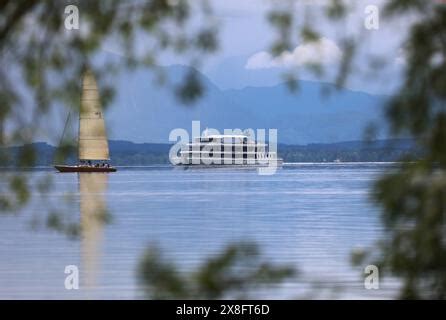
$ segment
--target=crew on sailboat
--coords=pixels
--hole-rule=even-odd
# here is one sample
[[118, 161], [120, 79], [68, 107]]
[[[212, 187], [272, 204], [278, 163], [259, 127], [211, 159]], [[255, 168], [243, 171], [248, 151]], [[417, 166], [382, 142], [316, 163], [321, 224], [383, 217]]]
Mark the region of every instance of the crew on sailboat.
[[86, 161], [82, 160], [80, 162], [80, 166], [82, 167], [86, 167], [103, 168], [109, 168], [111, 167], [109, 163], [101, 162], [102, 163], [97, 163], [93, 165], [90, 160]]

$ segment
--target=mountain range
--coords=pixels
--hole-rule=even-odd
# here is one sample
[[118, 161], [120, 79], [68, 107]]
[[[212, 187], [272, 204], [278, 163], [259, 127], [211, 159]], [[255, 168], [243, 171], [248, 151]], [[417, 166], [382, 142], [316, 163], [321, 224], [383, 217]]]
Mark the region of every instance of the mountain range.
[[[332, 143], [343, 141], [362, 140], [365, 128], [372, 122], [382, 126], [384, 122], [383, 111], [387, 97], [337, 88], [331, 84], [299, 80], [297, 92], [290, 91], [285, 83], [272, 86], [254, 87], [246, 87], [239, 89], [221, 89], [202, 73], [188, 66], [175, 65], [166, 67], [160, 67], [165, 79], [165, 85], [158, 85], [153, 72], [140, 70], [130, 73], [121, 74], [115, 81], [117, 96], [106, 112], [107, 128], [110, 139], [132, 141], [138, 143], [148, 142], [153, 143], [168, 143], [171, 130], [177, 128], [184, 128], [190, 133], [193, 119], [201, 121], [201, 131], [207, 127], [217, 129], [223, 133], [223, 129], [278, 129], [278, 143], [289, 144]], [[181, 81], [191, 74], [200, 82], [204, 93], [194, 104], [184, 104], [175, 94], [176, 88]], [[383, 134], [376, 138], [386, 138]]]

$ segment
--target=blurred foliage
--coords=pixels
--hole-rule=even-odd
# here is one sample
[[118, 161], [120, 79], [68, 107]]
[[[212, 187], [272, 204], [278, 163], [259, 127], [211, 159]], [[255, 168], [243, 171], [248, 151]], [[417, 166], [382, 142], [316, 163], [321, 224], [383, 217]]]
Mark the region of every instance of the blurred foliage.
[[328, 4], [326, 10], [326, 14], [329, 18], [334, 19], [340, 19], [344, 18], [347, 12], [347, 8], [346, 5], [343, 0], [330, 0]]
[[[413, 137], [416, 150], [423, 150], [422, 157], [418, 154], [407, 154], [402, 158], [403, 162], [379, 179], [373, 188], [373, 197], [383, 207], [382, 220], [386, 228], [384, 237], [378, 244], [378, 251], [354, 253], [352, 259], [355, 264], [369, 260], [395, 275], [400, 277], [403, 283], [400, 297], [407, 298], [446, 298], [446, 117], [446, 4], [442, 1], [404, 0], [388, 0], [381, 8], [381, 18], [402, 20], [407, 17], [408, 37], [404, 42], [405, 66], [403, 81], [400, 88], [393, 96], [387, 108], [387, 117], [394, 137]], [[277, 29], [277, 38], [270, 52], [277, 57], [297, 39], [293, 33], [297, 10], [292, 10], [294, 2], [289, 1], [280, 14], [276, 13], [270, 19], [273, 28]], [[359, 26], [357, 36], [347, 34], [337, 41], [342, 47], [343, 55], [335, 81], [339, 87], [343, 86], [351, 74], [358, 71], [352, 67], [358, 48], [366, 37], [364, 29]], [[350, 10], [354, 9], [350, 1], [331, 0], [326, 8], [326, 15], [333, 23], [345, 21]], [[301, 21], [301, 43], [317, 40], [317, 20]], [[377, 133], [369, 127], [365, 136], [370, 138]], [[300, 6], [302, 10], [307, 10], [306, 6]], [[376, 66], [376, 60], [370, 64]], [[288, 80], [293, 77], [287, 74]], [[378, 65], [383, 66], [382, 60]]]
[[423, 159], [401, 164], [398, 169], [385, 176], [376, 183], [374, 190], [374, 197], [383, 207], [382, 219], [386, 228], [386, 234], [380, 245], [383, 256], [382, 265], [403, 280], [401, 298], [429, 298], [446, 299], [446, 106], [446, 6], [440, 2], [418, 1], [394, 1], [388, 2], [387, 15], [400, 16], [409, 12], [417, 12], [420, 18], [411, 28], [406, 44], [405, 52], [407, 60], [404, 81], [399, 91], [393, 98], [387, 110], [389, 121], [395, 134], [410, 134], [421, 148], [426, 151]]
[[387, 116], [392, 132], [396, 136], [410, 136], [414, 141], [416, 148], [424, 151], [421, 158], [413, 154], [406, 155], [403, 161], [376, 182], [373, 189], [373, 197], [383, 209], [381, 217], [385, 228], [384, 236], [377, 244], [376, 250], [356, 251], [352, 253], [352, 263], [356, 265], [374, 264], [380, 267], [383, 272], [389, 272], [403, 280], [399, 297], [410, 299], [430, 298], [439, 299], [446, 299], [446, 112], [446, 5], [436, 1], [408, 1], [395, 0], [388, 1], [383, 14], [387, 19], [404, 17], [415, 14], [417, 18], [416, 23], [411, 23], [408, 38], [404, 41], [405, 65], [404, 78], [400, 88], [393, 96], [387, 107]]
[[283, 52], [291, 49], [291, 36], [293, 28], [293, 16], [290, 12], [288, 6], [283, 9], [279, 10], [280, 9], [273, 10], [269, 13], [268, 18], [269, 21], [272, 26], [277, 29], [279, 36], [278, 40], [275, 42], [271, 48], [271, 52], [276, 56], [280, 55]]
[[[1, 0], [0, 5], [0, 143], [2, 147], [27, 143], [43, 128], [49, 129], [46, 116], [55, 106], [64, 105], [76, 111], [79, 99], [79, 79], [85, 65], [90, 65], [98, 77], [105, 105], [109, 104], [113, 96], [112, 79], [121, 68], [134, 68], [139, 65], [154, 67], [161, 52], [170, 51], [190, 58], [193, 63], [200, 61], [202, 56], [217, 49], [218, 43], [215, 38], [217, 26], [212, 18], [212, 11], [205, 1], [197, 1], [202, 17], [198, 19], [202, 24], [197, 28], [195, 24], [188, 25], [192, 10], [190, 1], [181, 0], [121, 1], [71, 1]], [[395, 135], [410, 135], [421, 150], [425, 150], [423, 158], [403, 163], [377, 182], [374, 189], [374, 197], [383, 208], [382, 219], [386, 228], [385, 236], [378, 247], [382, 257], [379, 265], [401, 278], [403, 282], [401, 296], [405, 298], [446, 298], [446, 83], [446, 5], [440, 1], [408, 0], [388, 0], [385, 12], [386, 19], [416, 15], [418, 21], [409, 23], [410, 31], [405, 43], [406, 67], [403, 84], [388, 106], [388, 118]], [[289, 275], [289, 270], [258, 264], [258, 253], [250, 246], [230, 247], [220, 255], [208, 261], [197, 271], [186, 276], [179, 274], [175, 266], [165, 261], [158, 250], [152, 248], [145, 256], [139, 273], [151, 297], [223, 297], [231, 291], [250, 287], [260, 279], [268, 282], [280, 280]], [[291, 49], [296, 41], [313, 42], [318, 40], [317, 21], [310, 15], [303, 14], [301, 20], [297, 19], [293, 1], [275, 2], [267, 18], [278, 35], [269, 50], [276, 57]], [[1, 176], [8, 181], [1, 185], [0, 211], [15, 209], [29, 200], [32, 193], [24, 176], [19, 173]], [[335, 81], [340, 86], [345, 84], [348, 75], [356, 72], [351, 66], [364, 33], [357, 37], [342, 35], [340, 41], [344, 52]], [[175, 90], [184, 101], [191, 102], [204, 91], [194, 74], [187, 74], [185, 82]], [[350, 9], [346, 1], [331, 0], [325, 15], [335, 23], [341, 22]], [[70, 4], [78, 5], [80, 14], [80, 30], [66, 30], [64, 26], [64, 8]], [[35, 150], [24, 148], [17, 166], [22, 168], [32, 166], [36, 158]], [[113, 51], [120, 53], [121, 57], [98, 59], [100, 50], [108, 43], [113, 43]], [[233, 273], [233, 267], [242, 262], [258, 266], [247, 273]], [[297, 69], [285, 76], [291, 89], [298, 89]], [[0, 165], [12, 156], [0, 148]], [[61, 225], [57, 219], [50, 216], [48, 224], [56, 229]], [[323, 74], [318, 66], [308, 66], [318, 74]], [[362, 256], [354, 261], [366, 259]]]
[[185, 103], [189, 104], [193, 102], [202, 95], [204, 90], [200, 81], [198, 72], [194, 68], [186, 73], [185, 81], [177, 87], [176, 92], [177, 94]]
[[[30, 143], [37, 134], [52, 138], [61, 136], [60, 128], [47, 119], [56, 119], [57, 115], [68, 114], [70, 110], [77, 115], [80, 98], [80, 81], [82, 72], [87, 65], [93, 70], [98, 79], [102, 103], [106, 108], [114, 98], [114, 80], [118, 71], [140, 67], [152, 68], [155, 73], [161, 72], [157, 65], [162, 52], [171, 52], [198, 67], [204, 56], [218, 49], [218, 26], [207, 1], [165, 0], [126, 1], [110, 0], [104, 1], [72, 0], [1, 0], [0, 8], [0, 166], [13, 162], [19, 169], [35, 165], [36, 153]], [[1, 210], [16, 210], [27, 201], [32, 193], [26, 181], [13, 175], [2, 175], [2, 179], [11, 179], [9, 184], [2, 184], [0, 191]], [[183, 81], [178, 81], [175, 91], [181, 100], [188, 103], [195, 101], [203, 91], [195, 75], [189, 73]], [[75, 139], [68, 138], [63, 140], [55, 160], [62, 163], [74, 152], [67, 141]], [[67, 5], [76, 5], [79, 15], [79, 30], [66, 28], [66, 20], [72, 22], [73, 11], [65, 11]], [[26, 145], [16, 162], [3, 146]]]
[[[291, 1], [273, 2], [273, 7], [267, 17], [272, 29], [275, 30], [276, 35], [269, 52], [276, 58], [280, 59], [285, 51], [290, 52], [294, 50], [297, 44], [302, 45], [316, 43], [321, 40], [321, 33], [318, 29], [318, 19], [312, 12], [314, 7], [324, 8], [324, 15], [321, 19], [328, 19], [331, 24], [342, 23], [345, 19], [347, 14], [352, 8], [351, 2], [340, 0], [328, 0], [321, 4], [302, 1]], [[336, 78], [333, 80], [339, 88], [345, 85], [348, 76], [351, 71], [355, 47], [357, 39], [352, 36], [345, 35], [338, 39], [343, 52], [342, 58]], [[300, 65], [297, 64], [289, 68], [284, 78], [288, 86], [291, 91], [297, 91], [298, 87], [297, 80], [300, 71], [309, 71], [320, 78], [325, 75], [323, 65], [319, 63], [309, 63]]]
[[193, 271], [187, 272], [180, 272], [175, 264], [166, 260], [158, 247], [152, 246], [147, 249], [141, 261], [138, 271], [138, 275], [148, 298], [155, 299], [222, 299], [227, 298], [246, 299], [258, 290], [272, 285], [276, 285], [296, 274], [296, 271], [289, 267], [283, 266], [276, 266], [262, 260], [258, 247], [254, 243], [242, 242], [229, 245], [216, 255], [207, 259]]
[[[67, 222], [66, 216], [63, 212], [53, 211], [48, 214], [46, 218], [46, 223], [45, 227], [51, 230], [53, 230], [68, 236], [68, 238], [73, 239], [78, 239], [80, 235], [81, 231], [80, 229], [80, 225], [77, 221], [73, 221]], [[39, 221], [35, 220], [32, 225], [33, 229], [39, 229]]]

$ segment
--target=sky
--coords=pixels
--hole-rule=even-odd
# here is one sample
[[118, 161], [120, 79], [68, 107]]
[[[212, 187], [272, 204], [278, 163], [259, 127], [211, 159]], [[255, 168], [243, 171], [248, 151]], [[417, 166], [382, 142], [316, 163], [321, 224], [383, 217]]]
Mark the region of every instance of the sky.
[[[283, 81], [281, 75], [291, 68], [298, 69], [298, 79], [333, 82], [337, 74], [337, 69], [344, 52], [342, 42], [345, 37], [354, 37], [358, 45], [351, 76], [345, 86], [351, 89], [376, 94], [391, 94], [399, 84], [404, 63], [402, 45], [412, 20], [394, 19], [390, 20], [380, 17], [386, 0], [360, 0], [348, 2], [350, 10], [346, 17], [338, 24], [328, 20], [323, 13], [329, 0], [303, 0], [299, 1], [249, 0], [240, 1], [234, 0], [210, 0], [219, 28], [219, 51], [208, 58], [200, 69], [218, 86], [224, 89], [239, 88], [247, 86], [272, 85]], [[274, 31], [267, 19], [267, 14], [271, 9], [280, 7], [289, 2], [293, 3], [292, 9], [297, 21], [298, 27], [303, 25], [303, 21], [311, 21], [311, 26], [319, 32], [321, 39], [319, 43], [311, 45], [302, 43], [297, 36], [293, 40], [293, 50], [283, 53], [279, 59], [270, 56], [269, 49], [274, 41]], [[371, 30], [365, 29], [364, 22], [369, 15], [366, 11], [369, 6], [377, 6], [379, 17], [379, 28]], [[305, 63], [318, 62], [324, 66], [327, 71], [325, 77], [317, 77], [303, 68]], [[181, 58], [166, 54], [160, 60], [166, 65], [185, 63]], [[385, 68], [378, 70], [370, 66], [370, 58], [379, 58], [385, 60]], [[237, 82], [225, 81], [224, 72], [240, 73], [240, 79], [249, 79]], [[267, 79], [267, 73], [271, 73], [271, 79], [261, 82], [262, 76]]]
[[[299, 80], [334, 82], [341, 59], [345, 52], [341, 42], [347, 37], [354, 37], [358, 45], [351, 73], [345, 85], [348, 89], [379, 95], [391, 95], [400, 84], [405, 63], [403, 43], [411, 24], [416, 21], [416, 17], [388, 20], [380, 16], [378, 30], [368, 30], [363, 26], [367, 16], [366, 9], [370, 6], [376, 6], [381, 14], [387, 0], [353, 0], [349, 2], [350, 8], [348, 15], [338, 23], [328, 20], [324, 13], [328, 0], [208, 0], [213, 10], [213, 16], [219, 27], [218, 37], [219, 41], [219, 50], [206, 58], [198, 69], [222, 90], [237, 89], [252, 86], [273, 86], [283, 82], [283, 75], [291, 69]], [[296, 35], [292, 39], [292, 48], [284, 52], [277, 58], [268, 53], [275, 38], [274, 30], [266, 18], [270, 10], [282, 7], [285, 4], [293, 3], [291, 10], [297, 21], [296, 29], [300, 29], [305, 21], [311, 22], [311, 27], [317, 30], [321, 37], [319, 42], [312, 44], [305, 44]], [[188, 60], [168, 53], [162, 53], [159, 62], [164, 65], [188, 64]], [[316, 76], [302, 66], [313, 62], [320, 62], [326, 71], [322, 77]], [[377, 70], [370, 66], [370, 57], [382, 57], [386, 62], [385, 68]], [[122, 55], [110, 41], [103, 46], [103, 52], [117, 57]], [[58, 126], [64, 126], [67, 111], [62, 109]], [[143, 47], [149, 45], [140, 38], [139, 45]], [[198, 24], [200, 19], [197, 14], [194, 18]], [[187, 0], [194, 3], [202, 0]], [[57, 126], [55, 131], [62, 131]]]

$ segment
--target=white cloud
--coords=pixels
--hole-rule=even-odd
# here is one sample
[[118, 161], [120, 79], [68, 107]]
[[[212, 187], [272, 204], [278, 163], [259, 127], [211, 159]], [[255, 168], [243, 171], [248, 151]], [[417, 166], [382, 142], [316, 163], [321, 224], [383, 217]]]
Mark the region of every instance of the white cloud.
[[270, 53], [263, 51], [262, 51], [255, 54], [248, 58], [248, 59], [245, 66], [246, 69], [260, 69], [276, 67], [277, 65], [276, 61], [273, 58]]
[[335, 42], [326, 38], [320, 38], [318, 41], [302, 44], [296, 47], [292, 52], [288, 51], [285, 51], [277, 57], [273, 57], [270, 53], [263, 51], [257, 53], [251, 56], [247, 61], [245, 65], [245, 69], [265, 69], [270, 68], [291, 67], [314, 64], [327, 65], [337, 62], [342, 58], [342, 52]]

